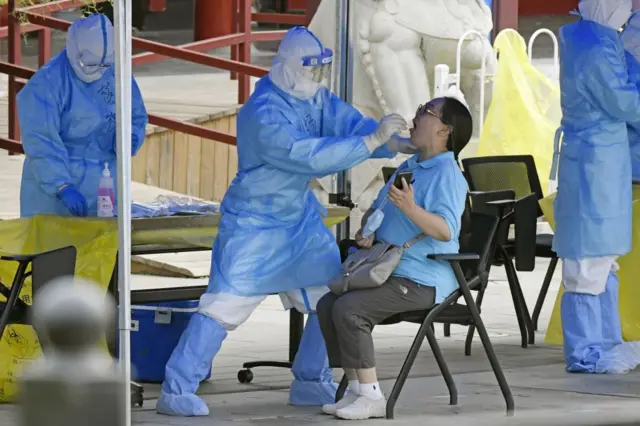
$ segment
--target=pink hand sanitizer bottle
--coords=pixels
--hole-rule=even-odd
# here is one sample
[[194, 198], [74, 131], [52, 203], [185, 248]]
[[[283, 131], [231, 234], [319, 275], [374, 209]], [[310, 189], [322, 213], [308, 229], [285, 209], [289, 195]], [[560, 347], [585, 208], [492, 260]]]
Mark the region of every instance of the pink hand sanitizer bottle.
[[105, 161], [105, 166], [100, 179], [97, 196], [97, 217], [114, 217], [115, 215], [114, 209], [115, 203], [114, 183], [107, 163]]

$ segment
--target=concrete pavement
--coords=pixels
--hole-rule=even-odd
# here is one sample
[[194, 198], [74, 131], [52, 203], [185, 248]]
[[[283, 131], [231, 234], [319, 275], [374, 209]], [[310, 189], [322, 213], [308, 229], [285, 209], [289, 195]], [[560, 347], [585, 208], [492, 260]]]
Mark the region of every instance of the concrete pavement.
[[[442, 337], [441, 327], [437, 325], [437, 335], [458, 387], [459, 405], [448, 406], [448, 393], [428, 346], [424, 345], [398, 402], [394, 424], [413, 425], [424, 423], [443, 425], [595, 425], [640, 424], [640, 373], [634, 372], [624, 376], [571, 375], [564, 373], [561, 348], [544, 345], [542, 334], [538, 334], [536, 344], [527, 349], [520, 348], [519, 335], [503, 268], [493, 268], [482, 315], [514, 396], [516, 407], [515, 417], [505, 417], [505, 405], [481, 345], [476, 339], [471, 357], [463, 355], [465, 328], [453, 326], [451, 339]], [[155, 399], [160, 385], [145, 385], [146, 402], [143, 408], [134, 410], [133, 419], [136, 426], [186, 426], [214, 425], [257, 426], [335, 424], [337, 420], [320, 414], [318, 409], [287, 406], [287, 388], [292, 376], [288, 370], [271, 368], [255, 369], [253, 383], [244, 385], [237, 382], [236, 374], [242, 362], [268, 358], [284, 360], [287, 353], [288, 315], [282, 311], [278, 298], [271, 297], [259, 307], [247, 323], [229, 335], [213, 366], [213, 380], [204, 384], [199, 391], [211, 408], [211, 416], [203, 418], [180, 418], [161, 416], [155, 413]], [[400, 324], [376, 328], [374, 334], [379, 372], [383, 391], [389, 392], [417, 329], [416, 325]], [[548, 264], [539, 261], [534, 272], [519, 274], [528, 304], [533, 304]], [[135, 276], [133, 282], [135, 288], [175, 285], [198, 285], [202, 280], [193, 280]], [[541, 329], [546, 326], [557, 290], [559, 270], [541, 318]], [[3, 405], [0, 409], [0, 426], [14, 425], [16, 407]], [[366, 423], [376, 425], [388, 424], [384, 419]]]

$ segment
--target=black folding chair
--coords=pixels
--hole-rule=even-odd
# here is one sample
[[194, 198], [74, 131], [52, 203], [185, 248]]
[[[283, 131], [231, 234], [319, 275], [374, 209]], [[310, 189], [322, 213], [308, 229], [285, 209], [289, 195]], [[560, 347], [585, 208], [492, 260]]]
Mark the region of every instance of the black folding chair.
[[[538, 208], [536, 194], [530, 194], [520, 199], [516, 200], [515, 190], [502, 190], [501, 191], [479, 192], [470, 192], [471, 208], [473, 212], [498, 216], [500, 220], [496, 238], [496, 251], [492, 264], [503, 264], [507, 274], [508, 282], [521, 335], [521, 346], [525, 348], [535, 342], [535, 332], [516, 270], [532, 271], [535, 266], [535, 246], [530, 243], [535, 237], [536, 231], [536, 221], [532, 220]], [[512, 223], [514, 226], [516, 238], [509, 243], [508, 235]], [[481, 303], [484, 291], [480, 291], [477, 300], [477, 305]], [[468, 340], [473, 337], [473, 325], [469, 329]], [[515, 258], [515, 265], [511, 258]], [[470, 355], [470, 348], [466, 353]]]
[[[37, 297], [38, 290], [50, 281], [56, 278], [66, 276], [74, 276], [77, 252], [76, 248], [71, 246], [43, 253], [22, 255], [6, 255], [0, 256], [0, 260], [5, 261], [17, 262], [18, 266], [10, 288], [0, 282], [0, 293], [8, 299], [0, 304], [0, 338], [2, 338], [5, 328], [10, 324], [20, 324], [31, 325], [31, 319], [30, 310]], [[30, 275], [32, 279], [32, 289], [31, 304], [19, 297], [25, 282]], [[28, 271], [30, 265], [32, 271]]]
[[[544, 197], [533, 156], [529, 155], [509, 155], [505, 156], [493, 156], [469, 158], [462, 160], [465, 175], [472, 191], [481, 191], [514, 190], [517, 198], [521, 198], [530, 194], [535, 194], [538, 201]], [[538, 320], [558, 262], [558, 257], [552, 249], [553, 235], [548, 233], [535, 234], [527, 241], [522, 242], [535, 248], [535, 257], [551, 259], [530, 319], [532, 332], [538, 329]], [[513, 257], [516, 241], [512, 239], [502, 246], [508, 255]], [[533, 221], [543, 216], [541, 208], [537, 206], [535, 217], [528, 219]], [[534, 342], [530, 338], [530, 343]]]
[[[495, 250], [496, 238], [499, 221], [498, 217], [472, 212], [470, 228], [472, 231], [467, 243], [460, 249], [460, 253], [429, 255], [429, 259], [448, 261], [453, 268], [459, 287], [441, 303], [429, 310], [401, 313], [386, 319], [381, 325], [409, 322], [421, 325], [411, 347], [387, 401], [386, 415], [387, 419], [393, 419], [395, 405], [425, 338], [427, 339], [449, 390], [450, 398], [450, 405], [457, 405], [458, 395], [455, 383], [437, 341], [433, 328], [433, 323], [461, 323], [465, 325], [473, 324], [477, 330], [505, 400], [508, 414], [512, 414], [514, 410], [513, 397], [490, 340], [471, 292], [483, 290], [488, 282], [488, 273]], [[336, 394], [336, 402], [342, 398], [349, 382], [344, 375]], [[457, 303], [460, 298], [464, 299], [465, 305]]]

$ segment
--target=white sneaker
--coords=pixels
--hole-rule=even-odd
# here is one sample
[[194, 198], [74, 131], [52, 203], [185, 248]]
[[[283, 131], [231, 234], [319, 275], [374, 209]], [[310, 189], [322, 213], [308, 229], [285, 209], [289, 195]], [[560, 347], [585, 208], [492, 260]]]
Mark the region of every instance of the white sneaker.
[[329, 415], [336, 415], [337, 410], [344, 408], [354, 403], [358, 399], [358, 395], [354, 393], [349, 392], [339, 401], [337, 403], [324, 405], [322, 408], [322, 413]]
[[338, 409], [336, 412], [336, 417], [346, 420], [363, 420], [373, 418], [382, 418], [386, 417], [386, 399], [384, 396], [377, 400], [375, 400], [366, 396], [359, 396], [356, 401], [344, 408]]

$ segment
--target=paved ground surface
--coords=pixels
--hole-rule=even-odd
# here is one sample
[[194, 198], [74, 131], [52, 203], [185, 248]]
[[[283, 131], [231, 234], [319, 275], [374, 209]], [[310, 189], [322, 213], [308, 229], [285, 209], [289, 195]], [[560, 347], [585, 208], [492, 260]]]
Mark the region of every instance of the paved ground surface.
[[[466, 329], [453, 326], [451, 338], [440, 337], [440, 342], [459, 389], [459, 405], [454, 407], [448, 405], [448, 393], [427, 344], [423, 347], [397, 406], [396, 424], [481, 425], [589, 425], [640, 424], [639, 404], [640, 374], [634, 373], [624, 376], [597, 376], [564, 374], [561, 349], [543, 344], [543, 334], [537, 335], [537, 344], [522, 350], [505, 275], [502, 268], [494, 268], [483, 308], [483, 317], [514, 395], [517, 409], [515, 417], [507, 418], [504, 413], [504, 403], [480, 343], [474, 342], [472, 357], [464, 357], [463, 346]], [[320, 415], [316, 408], [296, 408], [287, 405], [287, 388], [292, 377], [288, 370], [267, 368], [255, 369], [255, 381], [248, 385], [238, 384], [236, 376], [242, 362], [267, 358], [285, 360], [288, 349], [288, 315], [282, 311], [278, 298], [269, 298], [242, 327], [230, 335], [213, 364], [213, 380], [202, 385], [201, 392], [213, 412], [208, 418], [186, 419], [160, 416], [154, 413], [155, 399], [159, 386], [151, 383], [145, 386], [147, 400], [143, 408], [134, 411], [134, 424], [141, 426], [162, 425], [188, 426], [207, 425], [265, 425], [331, 424], [337, 421]], [[135, 72], [146, 99], [151, 111], [186, 116], [185, 111], [212, 113], [212, 108], [225, 108], [234, 104], [233, 83], [227, 82], [227, 74], [194, 65], [169, 61], [159, 66], [136, 68]], [[374, 332], [379, 373], [385, 392], [390, 390], [417, 329], [413, 324], [378, 327]], [[9, 157], [4, 154], [0, 156], [0, 205], [6, 206], [0, 216], [9, 218], [15, 214], [20, 161], [19, 157]], [[538, 262], [535, 272], [519, 274], [528, 303], [533, 305], [547, 266], [547, 262]], [[195, 280], [134, 276], [132, 285], [137, 288], [152, 288], [181, 285], [201, 285], [204, 280]], [[144, 33], [145, 37], [175, 44], [190, 41], [190, 32], [178, 26], [174, 32]], [[568, 19], [531, 19], [523, 22], [522, 31], [525, 38], [539, 27], [555, 28]], [[543, 58], [536, 64], [551, 73], [551, 44], [542, 37], [535, 56]], [[558, 284], [558, 271], [541, 319], [541, 333], [547, 324]], [[1, 406], [0, 425], [16, 425], [16, 406]], [[259, 46], [253, 57], [254, 62], [266, 66], [270, 57], [269, 46]], [[31, 40], [25, 48], [25, 64], [33, 66], [35, 46]], [[62, 36], [54, 37], [54, 48], [62, 47]], [[388, 424], [381, 419], [367, 424]], [[4, 118], [5, 114], [0, 105], [0, 113]]]
[[[632, 373], [626, 376], [603, 376], [569, 375], [563, 372], [561, 349], [542, 344], [542, 334], [537, 335], [537, 344], [527, 349], [521, 349], [514, 315], [503, 268], [494, 268], [483, 308], [483, 317], [515, 398], [516, 414], [512, 419], [505, 416], [503, 400], [480, 343], [474, 342], [472, 357], [464, 357], [463, 350], [465, 329], [453, 326], [451, 339], [442, 337], [441, 328], [437, 327], [440, 342], [459, 389], [459, 402], [457, 406], [448, 406], [448, 393], [427, 344], [422, 349], [410, 378], [398, 402], [395, 424], [412, 425], [426, 423], [444, 425], [540, 425], [591, 425], [640, 424], [638, 411], [640, 390], [640, 374]], [[254, 370], [255, 378], [252, 384], [244, 385], [237, 383], [236, 374], [242, 362], [267, 358], [281, 360], [287, 355], [288, 315], [282, 311], [278, 298], [269, 298], [254, 314], [246, 324], [231, 334], [213, 364], [213, 380], [204, 384], [200, 390], [211, 409], [211, 417], [192, 419], [175, 418], [156, 415], [154, 408], [158, 385], [145, 385], [147, 399], [143, 408], [134, 410], [134, 424], [141, 426], [162, 425], [185, 426], [211, 425], [265, 425], [334, 424], [336, 420], [320, 415], [316, 408], [295, 408], [287, 405], [287, 387], [292, 377], [287, 370], [267, 368]], [[403, 324], [392, 326], [380, 327], [374, 332], [378, 364], [383, 390], [389, 392], [416, 331], [416, 326]], [[533, 304], [547, 264], [539, 261], [533, 273], [519, 273], [528, 302]], [[160, 287], [166, 285], [195, 285], [203, 281], [135, 276], [134, 287]], [[558, 281], [556, 276], [540, 323], [543, 333], [555, 297]], [[4, 406], [0, 408], [0, 425], [13, 425], [16, 407]], [[380, 419], [367, 424], [388, 424]]]

